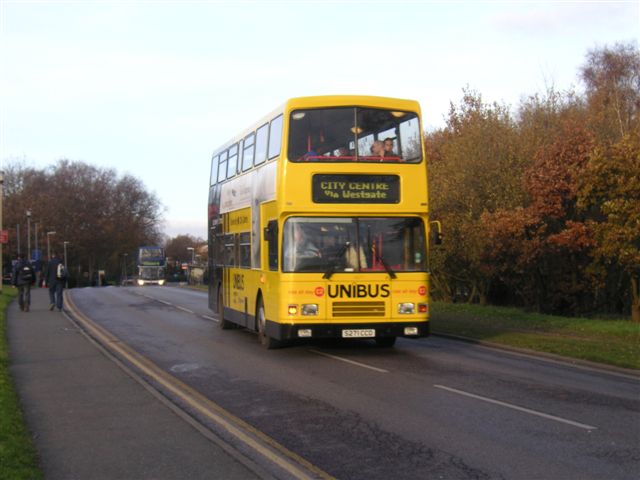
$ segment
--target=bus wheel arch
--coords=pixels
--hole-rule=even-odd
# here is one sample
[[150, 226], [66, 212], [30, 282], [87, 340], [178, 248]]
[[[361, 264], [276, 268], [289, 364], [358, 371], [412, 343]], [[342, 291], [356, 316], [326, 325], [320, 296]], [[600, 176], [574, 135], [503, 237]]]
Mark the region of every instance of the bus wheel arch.
[[218, 284], [217, 294], [218, 298], [217, 311], [219, 320], [218, 324], [221, 329], [226, 330], [230, 329], [234, 327], [233, 323], [229, 321], [224, 319], [224, 314], [223, 291], [222, 284]]
[[262, 295], [263, 294], [259, 293], [256, 300], [255, 321], [259, 340], [262, 346], [268, 349], [272, 349], [281, 348], [284, 344], [280, 341], [268, 336], [266, 332], [266, 317]]
[[261, 304], [264, 310], [264, 304], [263, 297], [261, 289], [258, 289], [256, 296], [254, 307], [254, 322], [253, 329], [254, 331], [259, 333], [259, 313], [258, 309]]

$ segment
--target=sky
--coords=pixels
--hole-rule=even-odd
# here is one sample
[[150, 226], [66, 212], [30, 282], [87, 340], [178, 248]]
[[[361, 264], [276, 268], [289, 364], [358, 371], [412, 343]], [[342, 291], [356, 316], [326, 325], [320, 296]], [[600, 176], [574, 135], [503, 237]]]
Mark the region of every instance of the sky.
[[211, 154], [219, 146], [292, 97], [331, 94], [362, 94], [414, 99], [420, 102], [427, 131], [443, 127], [450, 103], [459, 104], [465, 87], [480, 93], [485, 102], [497, 102], [516, 107], [523, 98], [553, 88], [561, 91], [581, 88], [578, 73], [589, 50], [640, 40], [640, 0], [632, 1], [387, 1], [330, 0], [314, 1], [188, 1], [58, 1], [0, 0], [0, 162], [4, 165], [16, 162], [43, 169], [64, 158], [135, 176], [158, 197], [164, 208], [164, 231], [169, 237], [185, 234], [206, 238], [207, 196]]

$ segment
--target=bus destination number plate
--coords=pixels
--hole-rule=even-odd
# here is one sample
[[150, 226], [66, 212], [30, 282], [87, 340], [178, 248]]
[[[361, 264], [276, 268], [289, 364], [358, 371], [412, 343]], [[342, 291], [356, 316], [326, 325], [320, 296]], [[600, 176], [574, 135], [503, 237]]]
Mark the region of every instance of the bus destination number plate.
[[371, 338], [375, 337], [375, 329], [343, 329], [342, 332], [342, 338]]

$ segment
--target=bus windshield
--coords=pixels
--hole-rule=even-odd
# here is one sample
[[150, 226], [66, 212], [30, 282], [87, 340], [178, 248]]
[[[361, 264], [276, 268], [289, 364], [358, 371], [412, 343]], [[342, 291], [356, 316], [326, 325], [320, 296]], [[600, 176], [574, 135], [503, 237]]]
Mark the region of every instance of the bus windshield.
[[369, 162], [402, 162], [417, 163], [421, 161], [420, 127], [417, 115], [411, 112], [385, 110], [372, 108], [350, 107], [302, 110], [295, 110], [291, 113], [288, 146], [288, 157], [291, 162], [350, 162], [354, 161]]
[[423, 221], [419, 218], [411, 217], [387, 217], [383, 218], [365, 217], [291, 217], [285, 223], [283, 241], [283, 272], [322, 272], [329, 278], [333, 273], [348, 272], [375, 272], [386, 271], [393, 276], [398, 272], [426, 271], [426, 256]]
[[140, 267], [139, 272], [139, 278], [150, 281], [164, 279], [164, 268], [155, 266], [143, 266], [145, 267]]

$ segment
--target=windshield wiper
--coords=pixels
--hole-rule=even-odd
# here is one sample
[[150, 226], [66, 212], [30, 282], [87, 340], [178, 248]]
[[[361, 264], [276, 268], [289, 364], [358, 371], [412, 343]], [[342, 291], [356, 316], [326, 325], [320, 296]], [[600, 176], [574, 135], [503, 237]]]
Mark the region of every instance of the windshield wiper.
[[382, 264], [386, 271], [392, 279], [394, 279], [398, 277], [395, 273], [388, 265], [385, 261], [383, 257], [376, 252], [376, 257]]
[[348, 240], [342, 247], [334, 256], [329, 266], [329, 268], [324, 274], [322, 278], [325, 279], [330, 279], [338, 265], [340, 260], [351, 244]]

